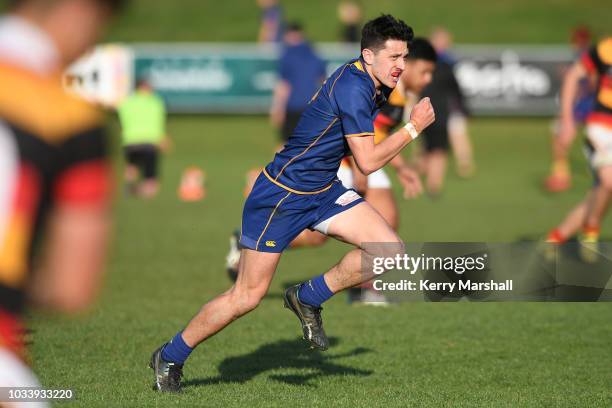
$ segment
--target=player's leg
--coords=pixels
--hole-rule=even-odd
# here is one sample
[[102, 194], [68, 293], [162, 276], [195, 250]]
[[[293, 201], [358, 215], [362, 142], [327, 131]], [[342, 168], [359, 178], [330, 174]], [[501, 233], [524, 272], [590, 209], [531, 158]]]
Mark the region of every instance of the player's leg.
[[384, 170], [381, 169], [368, 176], [368, 188], [365, 195], [366, 200], [383, 218], [392, 229], [397, 230], [399, 223], [399, 215], [397, 205], [391, 187], [390, 181]]
[[423, 139], [425, 147], [425, 167], [426, 179], [425, 184], [427, 192], [432, 196], [440, 195], [443, 186], [446, 173], [449, 144], [448, 130], [447, 121], [448, 115], [441, 113], [435, 122], [425, 130]]
[[590, 204], [585, 222], [585, 228], [598, 229], [607, 208], [610, 193], [612, 194], [612, 129], [599, 125], [591, 124], [587, 127], [588, 149], [588, 156], [592, 171], [595, 176], [596, 182], [600, 188], [600, 193], [595, 196]]
[[156, 196], [159, 190], [158, 172], [159, 152], [157, 147], [153, 145], [147, 145], [142, 147], [141, 155], [142, 159], [142, 173], [143, 179], [138, 188], [138, 194], [140, 197], [148, 199]]
[[255, 309], [261, 300], [266, 294], [280, 258], [281, 254], [277, 253], [260, 252], [248, 249], [242, 249], [237, 280], [229, 290], [204, 305], [197, 315], [192, 319], [183, 332], [183, 339], [192, 348], [196, 346], [209, 337], [217, 333], [234, 320]]
[[597, 188], [595, 187], [589, 191], [586, 198], [577, 205], [569, 212], [561, 223], [547, 234], [546, 241], [550, 243], [562, 244], [580, 231], [584, 224], [589, 204], [596, 193]]
[[375, 247], [376, 253], [365, 252], [365, 256], [379, 256], [392, 257], [403, 251], [403, 245], [395, 232], [384, 220], [380, 214], [363, 200], [344, 211], [323, 219], [316, 228], [342, 241], [353, 244], [357, 247], [345, 255], [340, 262], [325, 273], [308, 281], [290, 288], [285, 293], [285, 306], [294, 312], [300, 321], [305, 339], [309, 341], [312, 346], [326, 351], [329, 344], [323, 326], [321, 315], [321, 305], [335, 294], [345, 289], [358, 285], [371, 279], [375, 275], [362, 270], [361, 265], [362, 254], [364, 254], [364, 243], [386, 243]]
[[436, 149], [426, 153], [426, 189], [429, 194], [433, 196], [436, 196], [440, 194], [443, 188], [446, 173], [447, 163], [447, 152], [441, 149]]
[[[391, 182], [383, 168], [368, 176], [368, 188], [365, 194], [365, 199], [383, 218], [392, 229], [397, 231], [399, 224], [399, 214], [396, 201], [391, 188]], [[350, 303], [380, 306], [388, 305], [386, 297], [380, 292], [373, 289], [371, 280], [358, 286], [350, 289], [348, 293]]]
[[583, 240], [594, 242], [598, 241], [600, 226], [607, 211], [612, 193], [612, 166], [607, 166], [599, 168], [598, 172], [598, 178], [600, 183], [587, 207], [586, 214], [584, 221]]
[[475, 166], [473, 156], [473, 150], [467, 127], [467, 118], [461, 113], [455, 113], [457, 112], [451, 114], [448, 123], [448, 130], [451, 147], [456, 160], [456, 168], [457, 172], [460, 177], [470, 177], [475, 172]]
[[567, 190], [571, 185], [571, 172], [568, 158], [571, 145], [568, 141], [559, 136], [559, 122], [557, 119], [553, 124], [551, 143], [552, 162], [549, 176], [545, 179], [545, 188], [550, 192], [561, 192]]
[[319, 232], [306, 229], [291, 242], [289, 248], [293, 249], [303, 247], [314, 247], [323, 245], [327, 240], [327, 236]]
[[588, 142], [591, 148], [590, 163], [593, 170], [596, 175], [596, 180], [599, 186], [598, 192], [593, 198], [588, 207], [583, 232], [580, 238], [581, 244], [581, 255], [584, 261], [595, 261], [597, 258], [597, 251], [599, 236], [600, 225], [606, 212], [612, 191], [612, 131], [607, 127], [594, 124], [590, 124], [587, 128], [587, 134]]
[[124, 175], [126, 193], [131, 194], [135, 194], [139, 176], [138, 155], [130, 146], [126, 146], [124, 149], [125, 164]]
[[[604, 186], [602, 178], [602, 184], [595, 191], [592, 198], [587, 206], [582, 232], [579, 237], [580, 245], [579, 250], [581, 258], [586, 262], [596, 262], [599, 256], [598, 254], [600, 227], [608, 208], [612, 191]], [[601, 176], [603, 172], [599, 172]]]
[[282, 253], [259, 252], [243, 248], [240, 260], [238, 277], [235, 283], [229, 290], [206, 303], [192, 319], [184, 330], [179, 332], [167, 343], [154, 352], [151, 358], [150, 367], [154, 370], [156, 378], [154, 390], [174, 392], [180, 391], [183, 364], [197, 345], [220, 331], [233, 321], [256, 308], [260, 301], [266, 294]]
[[312, 223], [311, 208], [311, 200], [277, 186], [261, 174], [244, 205], [240, 243], [243, 248], [240, 258], [238, 275], [235, 284], [227, 291], [204, 305], [183, 331], [178, 332], [171, 341], [154, 352], [150, 362], [156, 376], [155, 389], [163, 391], [179, 391], [183, 364], [194, 348], [203, 341], [217, 333], [233, 321], [254, 309], [267, 292], [282, 252], [301, 231]]
[[[324, 278], [330, 289], [334, 293], [367, 281], [374, 277], [372, 273], [362, 270], [361, 265], [363, 252], [370, 256], [378, 256], [391, 257], [403, 252], [403, 244], [396, 232], [389, 226], [381, 215], [367, 202], [363, 202], [348, 210], [333, 217], [328, 227], [328, 235], [358, 247], [346, 254], [341, 261], [324, 274]], [[364, 246], [364, 243], [384, 243], [374, 248]]]

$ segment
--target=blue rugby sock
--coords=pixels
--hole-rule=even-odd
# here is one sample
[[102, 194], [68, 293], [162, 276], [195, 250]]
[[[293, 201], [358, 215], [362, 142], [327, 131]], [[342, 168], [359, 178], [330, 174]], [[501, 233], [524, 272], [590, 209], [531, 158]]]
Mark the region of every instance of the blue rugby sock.
[[177, 364], [183, 365], [185, 361], [193, 350], [193, 348], [190, 348], [184, 341], [182, 337], [182, 331], [177, 333], [163, 349], [162, 352], [162, 358], [167, 361], [173, 362]]
[[318, 307], [334, 295], [334, 293], [330, 290], [325, 281], [323, 275], [319, 276], [301, 284], [298, 291], [298, 298], [301, 303], [312, 306]]

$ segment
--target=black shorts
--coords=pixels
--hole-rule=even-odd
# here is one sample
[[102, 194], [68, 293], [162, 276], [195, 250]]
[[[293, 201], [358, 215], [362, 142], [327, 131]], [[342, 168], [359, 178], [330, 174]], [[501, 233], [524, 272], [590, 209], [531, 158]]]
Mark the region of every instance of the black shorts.
[[431, 152], [435, 150], [449, 151], [448, 120], [448, 116], [436, 114], [436, 120], [424, 130], [422, 137], [425, 149], [427, 152]]
[[158, 160], [159, 154], [157, 146], [152, 144], [142, 144], [138, 145], [125, 146], [124, 150], [125, 156], [127, 163], [136, 167], [139, 169], [141, 174], [144, 179], [153, 180], [157, 179], [158, 175]]
[[294, 130], [298, 123], [302, 113], [302, 111], [287, 111], [286, 114], [285, 119], [282, 125], [281, 130], [281, 137], [283, 141], [287, 141], [292, 134]]

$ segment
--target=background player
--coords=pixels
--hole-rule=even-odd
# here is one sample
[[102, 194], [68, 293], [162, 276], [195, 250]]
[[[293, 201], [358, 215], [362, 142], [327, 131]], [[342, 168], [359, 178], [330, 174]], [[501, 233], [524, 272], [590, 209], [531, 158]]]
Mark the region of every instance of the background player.
[[125, 176], [128, 192], [143, 198], [151, 198], [158, 194], [159, 188], [158, 173], [160, 152], [166, 149], [169, 143], [166, 132], [166, 111], [163, 99], [154, 92], [148, 80], [140, 79], [137, 83], [135, 92], [122, 101], [118, 108], [118, 112], [121, 125], [126, 163]]
[[10, 387], [37, 386], [37, 381], [25, 363], [22, 315], [28, 297], [38, 304], [69, 312], [81, 311], [91, 303], [100, 285], [109, 227], [108, 211], [111, 172], [106, 150], [107, 141], [101, 126], [102, 115], [89, 104], [66, 93], [62, 86], [61, 71], [94, 44], [110, 16], [123, 2], [107, 0], [16, 0], [10, 2], [10, 11], [0, 21], [0, 386]]
[[[436, 60], [436, 52], [428, 41], [422, 38], [415, 38], [411, 44], [409, 54], [406, 60], [405, 69], [397, 86], [390, 95], [387, 103], [383, 106], [374, 123], [376, 144], [388, 137], [390, 131], [399, 125], [405, 117], [409, 118], [410, 109], [417, 101], [418, 95], [431, 80]], [[367, 176], [362, 174], [349, 156], [342, 161], [338, 173], [339, 179], [346, 188], [353, 188], [364, 195], [367, 202], [374, 207], [395, 231], [399, 225], [399, 216], [396, 203], [392, 191], [391, 182], [384, 169], [380, 169]], [[418, 176], [415, 171], [411, 169], [401, 155], [397, 155], [389, 163], [395, 170], [403, 189], [405, 198], [411, 198], [419, 195], [423, 190]], [[290, 248], [309, 247], [321, 245], [326, 242], [327, 236], [319, 232], [306, 229], [290, 244]], [[237, 244], [240, 234], [236, 234], [231, 241], [227, 266], [229, 275], [234, 281], [236, 278], [240, 252]], [[378, 303], [382, 300], [379, 292], [362, 291], [358, 289], [350, 298], [354, 301], [366, 300], [376, 297]], [[405, 109], [406, 104], [410, 105]]]
[[[551, 144], [553, 159], [549, 176], [545, 179], [545, 188], [550, 192], [561, 192], [567, 190], [571, 185], [571, 171], [569, 161], [569, 153], [572, 143], [576, 136], [576, 126], [568, 126], [562, 118], [553, 124], [553, 132]], [[575, 96], [572, 113], [575, 124], [584, 124], [587, 117], [594, 106], [595, 98], [595, 85], [590, 77], [584, 77], [578, 82], [577, 93]], [[579, 26], [574, 29], [571, 36], [571, 42], [576, 60], [579, 60], [591, 45], [591, 34], [587, 27]]]
[[[377, 116], [374, 123], [375, 131], [375, 143], [382, 141], [402, 122], [404, 118], [409, 118], [411, 109], [418, 100], [420, 93], [431, 81], [437, 58], [436, 52], [430, 43], [425, 38], [415, 38], [411, 44], [404, 71], [397, 86], [389, 96], [388, 103], [383, 106]], [[367, 176], [360, 172], [353, 159], [344, 159], [339, 170], [338, 175], [344, 186], [348, 188], [354, 188], [359, 192], [363, 194], [366, 200], [385, 220], [396, 232], [399, 227], [399, 214], [396, 201], [393, 194], [391, 182], [384, 169], [382, 168]], [[404, 198], [412, 198], [422, 194], [422, 186], [417, 172], [411, 168], [401, 154], [397, 154], [389, 163], [393, 168], [403, 189]], [[379, 291], [373, 290], [368, 282], [359, 288], [354, 288], [349, 291], [349, 302], [381, 305], [386, 303], [385, 297]]]
[[302, 27], [299, 23], [288, 24], [284, 37], [284, 46], [278, 64], [279, 79], [276, 84], [273, 95], [273, 99], [270, 110], [270, 118], [272, 125], [280, 129], [281, 140], [284, 144], [291, 135], [299, 120], [302, 113], [308, 105], [308, 101], [321, 85], [326, 76], [325, 63], [315, 52], [311, 45], [306, 41]]
[[[390, 95], [388, 102], [381, 109], [374, 122], [375, 132], [375, 143], [379, 143], [388, 137], [389, 133], [403, 121], [404, 117], [409, 118], [409, 114], [423, 89], [431, 82], [437, 59], [435, 51], [430, 43], [424, 38], [415, 38], [410, 45], [410, 51], [406, 61], [405, 69], [401, 77], [401, 81]], [[347, 173], [346, 167], [340, 167], [339, 178], [347, 188], [355, 187], [357, 191], [364, 192], [366, 200], [380, 213], [390, 226], [397, 230], [399, 223], [399, 216], [396, 203], [392, 193], [390, 181], [384, 170], [380, 169], [366, 177], [359, 170], [358, 166], [353, 166], [352, 171]], [[404, 190], [404, 197], [409, 198], [420, 194], [420, 183], [415, 183], [418, 177], [401, 155], [397, 155], [388, 163], [393, 167]]]
[[[456, 171], [459, 176], [466, 178], [472, 176], [476, 168], [473, 155], [473, 149], [468, 130], [468, 114], [464, 96], [459, 87], [459, 93], [450, 96], [450, 112], [447, 124], [449, 141], [452, 149], [456, 164]], [[453, 36], [446, 28], [439, 26], [433, 29], [430, 35], [430, 40], [437, 54], [440, 61], [444, 61], [454, 69], [457, 62], [456, 57], [450, 52], [453, 45]]]
[[242, 251], [237, 282], [228, 291], [205, 304], [184, 330], [176, 334], [172, 340], [154, 352], [151, 359], [151, 366], [155, 373], [155, 388], [162, 391], [179, 391], [183, 363], [196, 346], [257, 306], [267, 291], [283, 251], [304, 228], [312, 228], [355, 246], [340, 262], [323, 275], [289, 289], [285, 292], [285, 303], [299, 318], [305, 338], [312, 346], [325, 350], [329, 344], [322, 326], [321, 304], [335, 293], [368, 280], [372, 277], [361, 272], [361, 258], [365, 241], [389, 244], [379, 255], [393, 255], [404, 250], [401, 240], [378, 213], [355, 192], [342, 186], [336, 177], [340, 162], [350, 149], [361, 172], [369, 174], [384, 166], [434, 120], [433, 108], [427, 98], [413, 108], [410, 123], [378, 144], [374, 143], [373, 119], [391, 89], [395, 88], [404, 69], [408, 43], [412, 38], [412, 30], [405, 23], [386, 14], [367, 23], [362, 32], [361, 57], [338, 68], [315, 95], [286, 146], [262, 172], [245, 204], [241, 237]]
[[[437, 120], [424, 133], [423, 141], [425, 150], [423, 164], [426, 180], [425, 184], [427, 192], [432, 196], [437, 196], [442, 190], [445, 178], [450, 144], [449, 137], [449, 129], [451, 114], [458, 111], [462, 112], [464, 117], [468, 114], [463, 94], [454, 73], [452, 61], [447, 58], [439, 58], [431, 82], [422, 92], [422, 96], [430, 97], [432, 102], [436, 109]], [[458, 145], [463, 146], [463, 150], [459, 149], [464, 156], [466, 152], [471, 152], [471, 147], [466, 150], [465, 145], [470, 142], [465, 131], [462, 136], [458, 137], [459, 141]], [[466, 172], [462, 171], [464, 175], [468, 175], [473, 164], [469, 153], [467, 160], [465, 157], [460, 160], [464, 162]], [[434, 37], [431, 42], [442, 47], [446, 42]], [[456, 119], [455, 120], [455, 131], [457, 130]], [[455, 132], [458, 134], [463, 132]]]
[[573, 106], [579, 91], [580, 81], [590, 76], [597, 79], [597, 90], [595, 106], [586, 119], [587, 127], [586, 153], [595, 179], [594, 185], [584, 201], [577, 205], [560, 225], [549, 233], [546, 241], [554, 243], [563, 243], [582, 228], [583, 234], [581, 238], [583, 258], [588, 261], [593, 259], [599, 236], [601, 223], [608, 206], [612, 189], [612, 37], [607, 37], [591, 48], [571, 67], [564, 80], [561, 95], [561, 122], [565, 133], [574, 133], [576, 124], [573, 113]]

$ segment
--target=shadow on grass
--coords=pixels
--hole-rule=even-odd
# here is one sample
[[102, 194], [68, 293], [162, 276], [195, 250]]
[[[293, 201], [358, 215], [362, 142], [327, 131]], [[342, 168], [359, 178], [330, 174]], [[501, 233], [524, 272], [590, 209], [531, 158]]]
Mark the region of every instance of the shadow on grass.
[[[335, 360], [371, 352], [371, 350], [364, 348], [356, 348], [349, 352], [337, 354], [322, 353], [317, 351], [307, 350], [305, 342], [301, 339], [294, 340], [282, 340], [274, 343], [263, 345], [251, 353], [235, 357], [229, 357], [222, 361], [218, 367], [219, 375], [215, 377], [189, 380], [183, 383], [184, 387], [200, 386], [227, 383], [244, 383], [263, 373], [276, 370], [290, 370], [306, 371], [305, 373], [277, 374], [269, 375], [270, 379], [288, 384], [314, 386], [309, 381], [326, 376], [369, 376], [374, 372], [370, 370], [363, 370], [335, 363]], [[338, 339], [334, 337], [330, 339], [330, 346], [338, 345]]]

